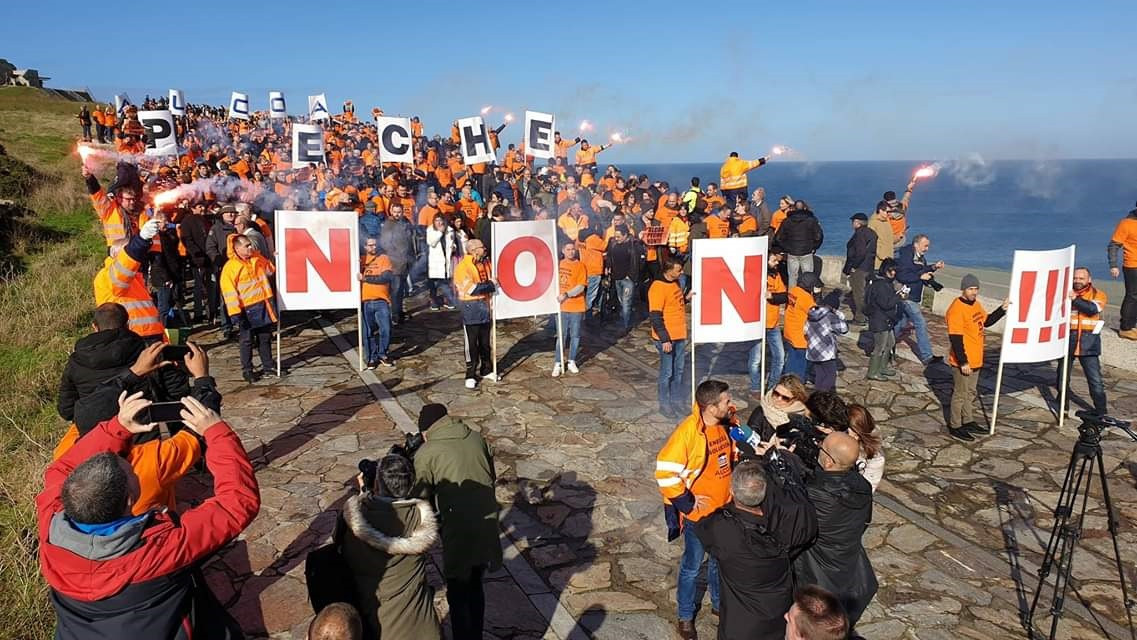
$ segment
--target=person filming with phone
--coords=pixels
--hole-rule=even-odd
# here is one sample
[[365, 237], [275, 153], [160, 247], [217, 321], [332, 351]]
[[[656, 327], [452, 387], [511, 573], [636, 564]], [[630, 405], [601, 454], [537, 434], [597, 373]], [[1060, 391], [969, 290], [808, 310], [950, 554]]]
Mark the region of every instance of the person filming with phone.
[[[131, 507], [136, 515], [152, 509], [176, 509], [175, 484], [201, 460], [205, 442], [190, 424], [183, 422], [184, 397], [188, 397], [214, 412], [219, 412], [221, 397], [209, 372], [208, 358], [203, 350], [193, 343], [183, 347], [155, 343], [142, 350], [131, 366], [98, 386], [75, 403], [73, 413], [74, 423], [54, 450], [52, 460], [59, 460], [100, 425], [112, 419], [119, 411], [119, 399], [122, 394], [147, 396], [153, 393], [151, 383], [157, 371], [164, 369], [182, 369], [193, 378], [193, 385], [183, 397], [170, 402], [148, 402], [136, 419], [147, 424], [166, 423], [170, 436], [164, 438], [158, 429], [151, 429], [133, 436], [125, 457], [139, 481], [139, 494]], [[171, 359], [184, 352], [180, 360]]]

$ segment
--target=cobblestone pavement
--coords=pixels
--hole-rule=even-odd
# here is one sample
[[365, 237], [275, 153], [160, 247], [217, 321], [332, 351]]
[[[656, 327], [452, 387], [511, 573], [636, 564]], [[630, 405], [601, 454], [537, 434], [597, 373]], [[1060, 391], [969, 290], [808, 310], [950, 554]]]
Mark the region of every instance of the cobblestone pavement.
[[[674, 425], [655, 412], [655, 351], [645, 324], [626, 337], [586, 322], [578, 373], [551, 379], [553, 338], [545, 320], [520, 319], [499, 323], [497, 345], [501, 383], [484, 382], [474, 391], [463, 388], [463, 344], [456, 312], [428, 312], [417, 298], [411, 322], [394, 330], [396, 367], [375, 372], [397, 405], [378, 406], [364, 381], [342, 357], [347, 345], [329, 340], [315, 322], [285, 330], [282, 355], [291, 372], [278, 382], [245, 385], [234, 368], [236, 345], [220, 345], [210, 352], [224, 398], [224, 415], [238, 427], [257, 467], [265, 506], [251, 528], [206, 568], [209, 582], [250, 633], [300, 639], [310, 614], [303, 585], [303, 554], [327, 539], [359, 458], [376, 455], [401, 438], [396, 425], [428, 402], [441, 402], [485, 435], [495, 448], [507, 565], [487, 582], [487, 638], [593, 637], [626, 639], [674, 637], [674, 585], [681, 545], [665, 541], [661, 502], [653, 480], [654, 455]], [[866, 404], [881, 423], [888, 461], [865, 542], [880, 582], [880, 592], [857, 627], [868, 639], [1024, 637], [1018, 611], [1031, 602], [1038, 562], [1050, 533], [1053, 510], [1077, 434], [1074, 419], [1059, 430], [1041, 395], [1054, 380], [1053, 366], [1006, 366], [996, 435], [961, 444], [947, 436], [942, 406], [951, 385], [948, 367], [902, 360], [896, 382], [865, 382], [866, 360], [852, 337], [843, 342], [839, 390], [846, 398]], [[1071, 589], [1058, 633], [1063, 638], [1122, 637], [1125, 620], [1100, 488], [1095, 481], [1074, 566], [1076, 591]], [[1105, 470], [1120, 522], [1118, 537], [1128, 584], [1134, 585], [1137, 456], [1128, 438], [1108, 431], [1103, 441]], [[745, 345], [698, 346], [696, 375], [726, 379], [746, 416]], [[1106, 378], [1112, 412], [1121, 416], [1137, 414], [1137, 376], [1108, 368]], [[927, 318], [938, 354], [947, 346], [941, 318]], [[714, 621], [706, 605], [698, 617], [701, 638], [715, 637]], [[994, 369], [984, 371], [980, 388], [989, 411]], [[335, 325], [354, 344], [354, 315]], [[441, 581], [433, 571], [439, 609], [446, 615]], [[187, 486], [180, 497], [191, 500], [203, 494], [201, 486]], [[1080, 372], [1074, 375], [1073, 391], [1087, 396]], [[997, 355], [996, 338], [991, 337], [990, 361]], [[1095, 614], [1082, 609], [1078, 600], [1089, 602]]]

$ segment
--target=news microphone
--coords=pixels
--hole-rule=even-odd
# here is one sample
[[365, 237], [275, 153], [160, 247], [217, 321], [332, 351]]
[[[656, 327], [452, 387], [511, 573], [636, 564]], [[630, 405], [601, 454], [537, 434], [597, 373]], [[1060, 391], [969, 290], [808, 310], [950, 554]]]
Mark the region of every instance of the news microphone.
[[735, 424], [729, 428], [728, 433], [731, 439], [737, 442], [748, 444], [756, 453], [763, 443], [760, 435], [756, 432], [747, 424]]

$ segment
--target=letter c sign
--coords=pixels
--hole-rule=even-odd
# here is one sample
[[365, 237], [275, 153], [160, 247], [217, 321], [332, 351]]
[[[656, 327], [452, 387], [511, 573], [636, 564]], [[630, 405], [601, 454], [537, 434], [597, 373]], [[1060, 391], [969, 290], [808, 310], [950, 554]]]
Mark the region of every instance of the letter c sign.
[[[557, 266], [551, 254], [548, 246], [543, 239], [533, 236], [523, 236], [510, 241], [500, 252], [496, 267], [502, 292], [510, 298], [520, 302], [528, 302], [540, 298], [552, 284]], [[533, 279], [527, 284], [522, 284], [518, 276], [519, 262], [524, 254], [531, 254], [533, 258]], [[528, 271], [527, 265], [522, 264], [523, 270]]]

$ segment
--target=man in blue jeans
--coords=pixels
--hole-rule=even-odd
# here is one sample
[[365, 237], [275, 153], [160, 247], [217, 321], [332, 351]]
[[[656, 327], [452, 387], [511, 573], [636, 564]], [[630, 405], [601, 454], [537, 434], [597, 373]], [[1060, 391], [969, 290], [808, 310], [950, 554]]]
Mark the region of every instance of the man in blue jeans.
[[636, 283], [639, 279], [640, 269], [640, 248], [637, 242], [632, 240], [627, 225], [620, 224], [614, 228], [612, 240], [609, 244], [606, 259], [609, 275], [615, 284], [620, 307], [623, 331], [629, 331], [631, 324], [632, 307]]
[[372, 370], [380, 365], [388, 367], [394, 366], [386, 356], [390, 338], [390, 286], [393, 280], [392, 264], [385, 254], [379, 253], [378, 238], [370, 237], [364, 241], [364, 254], [360, 259], [361, 264], [358, 278], [361, 283], [362, 309], [364, 328], [363, 335], [367, 369]]
[[754, 343], [749, 351], [748, 366], [750, 393], [756, 395], [761, 393], [761, 349], [768, 348], [769, 354], [766, 364], [766, 372], [765, 389], [771, 389], [782, 374], [785, 358], [785, 352], [781, 331], [778, 327], [782, 305], [786, 304], [788, 300], [786, 287], [779, 271], [779, 267], [784, 254], [772, 250], [768, 258], [766, 297], [766, 324], [765, 339]]
[[660, 358], [658, 382], [659, 413], [668, 418], [676, 418], [687, 413], [690, 407], [683, 386], [683, 378], [687, 332], [685, 303], [693, 294], [684, 295], [678, 282], [682, 269], [682, 263], [668, 257], [662, 267], [662, 279], [654, 281], [648, 291], [649, 318], [652, 328], [652, 336]]
[[[686, 640], [697, 638], [694, 619], [698, 603], [696, 581], [706, 555], [703, 543], [696, 534], [697, 523], [730, 502], [731, 477], [736, 448], [726, 429], [732, 412], [731, 396], [727, 383], [711, 379], [701, 383], [695, 393], [695, 408], [676, 427], [657, 455], [655, 478], [665, 502], [665, 518], [669, 541], [676, 539], [682, 530], [683, 548], [677, 583], [677, 626], [680, 637]], [[710, 594], [713, 613], [718, 613], [720, 600], [719, 564], [712, 558], [707, 559], [707, 584]]]
[[921, 311], [922, 295], [925, 286], [938, 290], [942, 286], [934, 280], [934, 273], [944, 267], [944, 262], [940, 261], [930, 265], [926, 262], [926, 254], [930, 247], [930, 240], [925, 234], [917, 234], [911, 244], [901, 247], [897, 255], [896, 281], [909, 288], [907, 299], [901, 299], [901, 317], [893, 329], [897, 340], [909, 326], [913, 327], [916, 338], [915, 354], [921, 363], [926, 366], [942, 360], [942, 357], [934, 356], [927, 327], [927, 323]]

